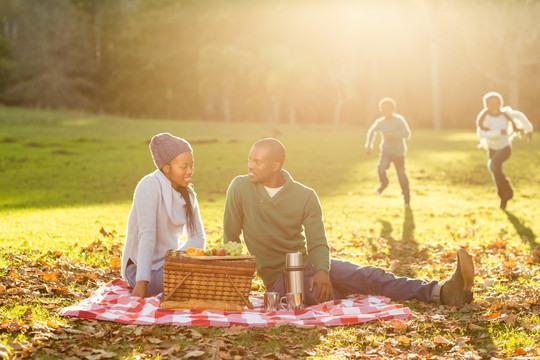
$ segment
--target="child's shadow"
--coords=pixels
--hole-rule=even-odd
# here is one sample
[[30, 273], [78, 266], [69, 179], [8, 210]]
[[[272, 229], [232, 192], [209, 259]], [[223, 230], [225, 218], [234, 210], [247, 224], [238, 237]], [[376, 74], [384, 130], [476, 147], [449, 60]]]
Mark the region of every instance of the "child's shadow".
[[403, 228], [402, 237], [402, 241], [406, 241], [415, 242], [415, 237], [414, 233], [415, 231], [415, 227], [414, 216], [410, 207], [405, 207], [405, 212]]
[[523, 241], [529, 242], [533, 247], [540, 246], [536, 241], [536, 236], [531, 228], [525, 225], [523, 221], [510, 212], [506, 210], [504, 210], [509, 220], [512, 224]]

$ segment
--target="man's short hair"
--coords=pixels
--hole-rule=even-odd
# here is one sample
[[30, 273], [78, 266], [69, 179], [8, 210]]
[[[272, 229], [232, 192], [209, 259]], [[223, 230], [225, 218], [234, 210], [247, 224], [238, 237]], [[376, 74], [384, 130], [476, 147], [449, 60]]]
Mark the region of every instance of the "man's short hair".
[[283, 144], [278, 140], [274, 138], [264, 138], [257, 141], [252, 147], [261, 147], [267, 149], [272, 155], [275, 161], [280, 162], [283, 166], [285, 159], [285, 148]]

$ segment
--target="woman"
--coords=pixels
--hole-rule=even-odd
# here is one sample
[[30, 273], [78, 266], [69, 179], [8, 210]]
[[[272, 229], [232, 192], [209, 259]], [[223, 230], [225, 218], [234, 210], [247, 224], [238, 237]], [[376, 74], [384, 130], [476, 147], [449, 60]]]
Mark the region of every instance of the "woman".
[[[150, 143], [151, 154], [157, 170], [141, 179], [135, 190], [132, 206], [128, 218], [125, 246], [123, 252], [122, 275], [133, 289], [132, 296], [145, 297], [163, 292], [163, 267], [167, 250], [172, 249], [186, 250], [188, 247], [205, 248], [206, 240], [204, 229], [201, 219], [197, 200], [191, 184], [194, 163], [192, 148], [187, 141], [167, 133], [161, 133], [154, 136]], [[179, 238], [187, 230], [187, 241], [180, 243]]]
[[503, 163], [511, 156], [511, 146], [513, 138], [524, 132], [527, 142], [531, 142], [533, 126], [528, 119], [522, 112], [514, 110], [507, 106], [503, 107], [503, 98], [498, 92], [490, 92], [483, 96], [483, 103], [484, 107], [477, 117], [477, 134], [481, 140], [479, 147], [486, 149], [488, 154], [488, 167], [500, 198], [500, 208], [505, 210], [509, 200], [513, 198], [513, 190], [509, 180], [503, 172]]

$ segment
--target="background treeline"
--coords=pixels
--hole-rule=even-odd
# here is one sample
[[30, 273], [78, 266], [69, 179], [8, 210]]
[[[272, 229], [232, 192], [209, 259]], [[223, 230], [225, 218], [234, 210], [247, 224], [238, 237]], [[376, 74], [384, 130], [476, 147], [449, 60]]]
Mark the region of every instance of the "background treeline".
[[288, 0], [0, 0], [0, 102], [4, 104], [43, 108], [72, 108], [137, 117], [281, 123], [338, 123], [368, 125], [378, 116], [377, 103], [381, 97], [392, 96], [398, 101], [398, 112], [405, 115], [411, 126], [441, 128], [474, 127], [474, 119], [481, 107], [481, 95], [492, 90], [502, 93], [507, 104], [525, 112], [538, 127], [540, 83], [540, 2], [529, 0], [456, 1], [432, 0], [358, 0], [352, 1]]

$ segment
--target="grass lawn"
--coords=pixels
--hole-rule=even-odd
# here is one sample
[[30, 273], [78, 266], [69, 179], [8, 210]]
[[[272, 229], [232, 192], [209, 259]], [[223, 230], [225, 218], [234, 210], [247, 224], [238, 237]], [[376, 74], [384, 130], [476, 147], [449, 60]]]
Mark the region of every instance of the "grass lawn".
[[381, 321], [352, 326], [321, 328], [214, 328], [158, 326], [127, 326], [115, 323], [59, 317], [58, 309], [79, 301], [98, 286], [119, 276], [116, 260], [120, 255], [133, 191], [139, 179], [154, 169], [147, 143], [154, 134], [166, 131], [191, 141], [195, 155], [194, 182], [210, 244], [220, 242], [225, 190], [234, 176], [245, 173], [249, 148], [256, 139], [273, 135], [268, 124], [233, 124], [186, 121], [141, 120], [69, 112], [38, 111], [0, 107], [0, 354], [6, 358], [77, 359], [241, 358], [314, 359], [369, 358], [540, 358], [540, 260], [538, 241], [540, 222], [537, 217], [540, 195], [540, 140], [537, 136], [530, 144], [515, 140], [512, 157], [504, 166], [516, 191], [505, 212], [498, 208], [499, 203], [486, 166], [485, 152], [476, 148], [478, 142], [474, 130], [417, 131], [413, 125], [406, 165], [411, 187], [411, 207], [405, 209], [394, 169], [389, 170], [390, 186], [382, 196], [376, 196], [378, 155], [366, 156], [363, 147], [366, 129], [352, 126], [279, 125], [280, 137], [287, 149], [286, 168], [295, 179], [318, 191], [323, 209], [332, 255], [388, 269], [400, 275], [442, 280], [453, 272], [456, 247], [464, 246], [473, 254], [476, 266], [475, 302], [460, 309], [404, 300], [417, 316], [407, 321], [388, 323]]

